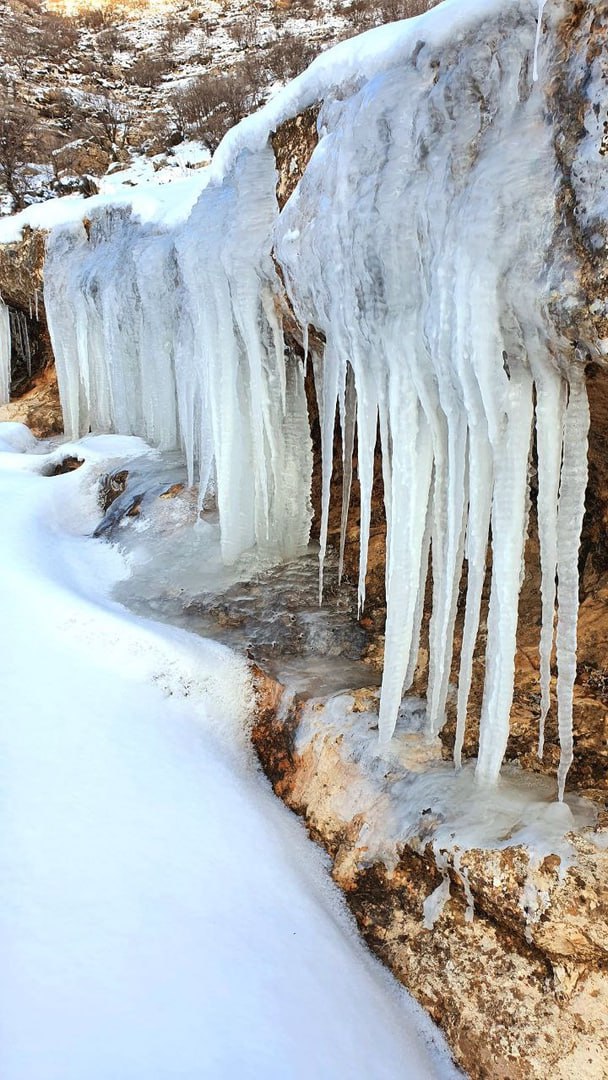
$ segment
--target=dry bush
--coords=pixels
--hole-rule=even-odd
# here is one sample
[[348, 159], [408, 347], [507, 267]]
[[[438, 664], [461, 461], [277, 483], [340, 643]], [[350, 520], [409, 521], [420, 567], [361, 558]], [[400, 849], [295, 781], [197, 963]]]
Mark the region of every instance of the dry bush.
[[313, 60], [317, 51], [314, 45], [293, 34], [286, 33], [266, 51], [266, 63], [277, 78], [286, 82], [300, 74]]
[[128, 38], [117, 27], [107, 27], [96, 34], [95, 41], [96, 50], [106, 63], [111, 63], [114, 59], [116, 52], [128, 52], [130, 49], [130, 44]]
[[72, 105], [72, 134], [93, 141], [114, 161], [126, 146], [134, 119], [134, 114], [128, 105], [120, 101], [112, 93], [83, 105]]
[[111, 27], [114, 16], [109, 6], [100, 6], [80, 9], [76, 18], [79, 25], [86, 28], [94, 30], [99, 30], [107, 27]]
[[181, 140], [189, 136], [201, 139], [213, 153], [227, 130], [245, 116], [251, 107], [254, 94], [245, 72], [240, 70], [224, 75], [202, 75], [181, 90], [174, 92], [169, 101], [169, 114], [174, 137]]
[[242, 49], [246, 49], [254, 47], [257, 43], [258, 39], [258, 14], [254, 8], [243, 17], [238, 17], [232, 22], [228, 28], [228, 33], [238, 46]]
[[74, 22], [70, 19], [57, 15], [48, 14], [41, 20], [40, 29], [40, 34], [37, 39], [37, 46], [39, 54], [46, 59], [54, 63], [64, 62], [70, 58], [79, 39], [79, 32]]
[[128, 83], [150, 88], [156, 87], [171, 68], [171, 64], [167, 57], [159, 56], [150, 56], [142, 55], [135, 62], [125, 73], [125, 79]]
[[160, 45], [161, 50], [166, 54], [171, 54], [178, 43], [186, 37], [191, 28], [188, 20], [176, 15], [171, 15], [166, 20], [164, 26], [164, 30]]
[[22, 79], [29, 73], [33, 65], [33, 59], [37, 55], [38, 41], [38, 35], [31, 25], [26, 24], [22, 19], [9, 19], [3, 27], [2, 40], [2, 49], [3, 59], [10, 65], [16, 67]]
[[298, 18], [313, 19], [318, 17], [322, 14], [316, 0], [293, 0], [290, 7], [289, 12], [290, 16]]
[[25, 198], [27, 194], [27, 176], [26, 165], [32, 158], [37, 139], [36, 120], [31, 111], [21, 106], [17, 106], [4, 97], [0, 102], [0, 185], [11, 197], [14, 211], [21, 209], [25, 204]]
[[377, 6], [380, 17], [380, 21], [385, 22], [397, 21], [403, 19], [410, 18], [421, 14], [433, 7], [439, 0], [378, 0]]

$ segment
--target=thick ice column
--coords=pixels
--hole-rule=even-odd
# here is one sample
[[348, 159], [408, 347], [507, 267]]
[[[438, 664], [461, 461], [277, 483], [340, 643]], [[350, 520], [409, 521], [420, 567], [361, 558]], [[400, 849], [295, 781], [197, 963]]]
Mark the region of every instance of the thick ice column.
[[0, 296], [0, 405], [8, 402], [10, 395], [11, 369], [11, 334], [9, 309]]
[[180, 442], [173, 352], [179, 291], [171, 238], [157, 229], [141, 226], [130, 218], [129, 211], [99, 210], [85, 228], [80, 225], [54, 230], [48, 242], [45, 272], [45, 301], [55, 357], [66, 430], [72, 436], [91, 430], [141, 435], [162, 449], [174, 449]]
[[[187, 313], [185, 342], [181, 321], [177, 329], [176, 358], [179, 388], [186, 382], [199, 396], [198, 418], [188, 418], [187, 431], [199, 423], [203, 474], [208, 471], [212, 450], [224, 557], [229, 563], [253, 545], [275, 557], [292, 557], [303, 551], [308, 541], [311, 516], [309, 493], [312, 459], [302, 365], [297, 359], [286, 357], [280, 320], [275, 309], [273, 290], [278, 282], [270, 255], [272, 227], [277, 213], [275, 164], [272, 149], [265, 147], [255, 153], [243, 151], [221, 184], [211, 183], [201, 195], [189, 219], [176, 238], [176, 255], [183, 284], [182, 307]], [[183, 412], [181, 389], [177, 390]]]

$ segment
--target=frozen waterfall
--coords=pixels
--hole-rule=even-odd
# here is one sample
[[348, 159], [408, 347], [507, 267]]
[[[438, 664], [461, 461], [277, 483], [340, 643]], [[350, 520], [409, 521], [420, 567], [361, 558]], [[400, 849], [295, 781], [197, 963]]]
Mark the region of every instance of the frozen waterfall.
[[153, 224], [143, 228], [123, 209], [103, 210], [84, 224], [56, 230], [49, 240], [45, 270], [45, 296], [67, 432], [73, 436], [90, 430], [142, 435], [162, 449], [184, 446], [191, 480], [199, 481], [201, 505], [209, 495], [217, 500], [222, 526], [222, 551], [227, 563], [255, 545], [278, 560], [300, 554], [307, 546], [311, 517], [309, 494], [312, 459], [302, 364], [285, 354], [281, 323], [275, 309], [276, 275], [270, 253], [270, 235], [276, 209], [274, 156], [269, 148], [252, 153], [244, 149], [221, 184], [211, 182], [199, 198], [186, 226], [170, 233]]
[[[311, 458], [302, 363], [285, 352], [275, 259], [305, 341], [311, 324], [326, 337], [325, 354], [314, 358], [322, 431], [322, 558], [326, 543], [336, 414], [344, 431], [345, 491], [342, 517], [346, 522], [355, 431], [361, 504], [359, 596], [364, 603], [375, 445], [380, 431], [387, 524], [387, 622], [379, 739], [391, 739], [402, 695], [411, 683], [419, 649], [426, 582], [432, 574], [428, 730], [434, 736], [446, 721], [459, 590], [466, 563], [466, 597], [457, 700], [456, 763], [460, 764], [486, 575], [491, 576], [477, 776], [481, 782], [495, 782], [506, 750], [513, 693], [518, 607], [531, 502], [530, 467], [535, 453], [538, 479], [536, 498], [542, 578], [541, 733], [549, 706], [552, 652], [557, 648], [561, 797], [572, 752], [572, 690], [576, 667], [577, 560], [584, 505], [588, 416], [583, 370], [562, 357], [562, 344], [548, 312], [554, 282], [550, 254], [556, 227], [557, 166], [544, 96], [545, 44], [536, 23], [545, 6], [525, 0], [505, 4], [449, 3], [414, 21], [367, 34], [324, 55], [278, 99], [226, 137], [210, 170], [210, 179], [184, 224], [140, 223], [127, 209], [97, 209], [86, 223], [55, 229], [48, 246], [45, 294], [68, 432], [107, 430], [142, 434], [160, 447], [184, 446], [192, 479], [218, 497], [224, 557], [231, 561], [254, 544], [279, 557], [303, 551], [309, 532]], [[280, 214], [275, 197], [276, 171], [267, 135], [279, 122], [320, 99], [319, 143], [293, 195]]]

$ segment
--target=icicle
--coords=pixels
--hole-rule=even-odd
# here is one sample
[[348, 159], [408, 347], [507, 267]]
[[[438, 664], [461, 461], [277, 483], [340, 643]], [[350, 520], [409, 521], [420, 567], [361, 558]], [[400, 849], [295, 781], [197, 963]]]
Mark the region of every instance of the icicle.
[[344, 384], [346, 375], [345, 367], [328, 347], [324, 355], [323, 368], [321, 426], [322, 471], [322, 486], [319, 567], [319, 603], [322, 604], [324, 579], [324, 567], [327, 545], [331, 484], [333, 469], [333, 451], [336, 409], [339, 395]]
[[379, 739], [385, 744], [393, 734], [416, 629], [416, 615], [420, 581], [420, 566], [426, 529], [426, 515], [420, 513], [420, 507], [428, 505], [432, 476], [432, 442], [428, 424], [414, 392], [396, 377], [393, 383], [391, 396], [395, 405], [399, 399], [399, 407], [393, 409], [391, 429], [392, 445], [392, 534], [387, 579], [387, 591], [392, 603], [387, 608], [384, 667], [379, 716]]
[[557, 684], [558, 724], [561, 751], [558, 773], [558, 798], [563, 801], [566, 777], [573, 757], [572, 711], [572, 700], [576, 671], [577, 620], [578, 612], [578, 557], [584, 513], [584, 506], [587, 477], [587, 457], [589, 414], [584, 368], [573, 365], [569, 377], [569, 394], [565, 414], [563, 440], [563, 461], [560, 488], [557, 527], [558, 615], [557, 626], [557, 652], [558, 674]]
[[343, 574], [347, 524], [351, 493], [352, 479], [352, 462], [354, 450], [356, 398], [353, 373], [350, 366], [347, 371], [344, 405], [342, 437], [343, 482], [341, 516], [338, 578], [341, 583]]
[[538, 372], [536, 380], [536, 439], [538, 463], [538, 489], [537, 520], [540, 545], [542, 609], [539, 655], [540, 660], [541, 710], [539, 724], [538, 757], [543, 757], [545, 721], [550, 707], [551, 658], [554, 638], [558, 529], [558, 497], [561, 465], [565, 400], [565, 384], [558, 371], [546, 368]]
[[538, 81], [538, 56], [542, 31], [542, 25], [544, 10], [547, 0], [539, 0], [538, 6], [537, 23], [534, 47], [533, 72], [533, 82]]
[[32, 371], [32, 360], [28, 324], [25, 315], [21, 312], [22, 344], [28, 376], [31, 377]]
[[421, 550], [420, 573], [414, 620], [414, 625], [410, 649], [410, 654], [402, 692], [406, 693], [410, 688], [413, 682], [418, 662], [425, 596], [429, 565], [429, 560], [433, 514], [433, 499], [432, 494], [428, 503], [425, 528]]
[[467, 571], [467, 592], [458, 686], [457, 717], [454, 757], [456, 767], [460, 769], [462, 762], [462, 749], [465, 733], [467, 709], [471, 685], [473, 657], [478, 630], [484, 580], [492, 497], [492, 458], [486, 432], [478, 426], [469, 429], [469, 507], [466, 543]]
[[492, 511], [492, 576], [486, 654], [486, 674], [480, 726], [479, 751], [476, 774], [481, 781], [494, 782], [498, 777], [509, 734], [509, 720], [514, 684], [514, 668], [519, 594], [523, 577], [523, 564], [527, 525], [528, 491], [528, 466], [532, 427], [532, 383], [529, 373], [523, 369], [512, 372], [505, 404], [507, 410], [504, 440], [494, 455], [494, 491]]
[[378, 413], [374, 389], [371, 381], [365, 376], [363, 367], [359, 366], [356, 378], [357, 410], [357, 453], [360, 511], [359, 558], [358, 595], [358, 610], [360, 614], [364, 607], [369, 541], [371, 521], [371, 511], [375, 454], [378, 426]]
[[0, 405], [8, 403], [10, 396], [11, 370], [11, 326], [9, 309], [0, 296]]

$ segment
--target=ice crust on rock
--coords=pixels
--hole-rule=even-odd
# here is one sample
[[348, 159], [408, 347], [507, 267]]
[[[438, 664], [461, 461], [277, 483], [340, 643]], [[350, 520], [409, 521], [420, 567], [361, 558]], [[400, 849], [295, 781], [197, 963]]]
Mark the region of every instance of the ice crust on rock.
[[11, 337], [10, 314], [8, 308], [0, 296], [0, 405], [8, 403], [10, 395], [11, 369]]
[[[89, 222], [55, 227], [48, 244], [45, 295], [68, 431], [73, 435], [91, 428], [142, 434], [160, 447], [184, 446], [190, 477], [218, 498], [224, 559], [231, 563], [254, 544], [279, 558], [302, 552], [309, 534], [311, 455], [301, 363], [286, 356], [275, 296], [280, 288], [271, 253], [278, 262], [306, 343], [310, 323], [326, 336], [324, 357], [312, 357], [319, 404], [322, 450], [321, 584], [327, 535], [336, 412], [344, 433], [343, 550], [353, 441], [356, 433], [361, 512], [359, 601], [364, 604], [375, 444], [380, 430], [387, 525], [387, 627], [380, 719], [380, 741], [391, 739], [402, 696], [411, 683], [418, 653], [425, 586], [432, 565], [428, 731], [434, 736], [445, 721], [458, 593], [467, 560], [466, 608], [457, 705], [456, 763], [460, 765], [490, 535], [492, 566], [477, 780], [492, 784], [498, 776], [509, 732], [518, 608], [530, 507], [529, 469], [534, 444], [538, 461], [538, 519], [542, 569], [541, 734], [549, 704], [551, 653], [556, 638], [559, 667], [560, 795], [571, 756], [573, 679], [575, 671], [577, 558], [584, 501], [588, 417], [582, 373], [559, 360], [561, 342], [548, 312], [558, 270], [549, 256], [556, 226], [557, 166], [544, 96], [545, 43], [554, 13], [533, 1], [448, 3], [422, 17], [369, 32], [328, 52], [256, 115], [240, 123], [223, 141], [185, 223], [163, 203], [158, 213], [94, 203]], [[267, 137], [282, 121], [321, 99], [319, 143], [294, 193], [280, 214], [275, 198], [275, 161]]]

